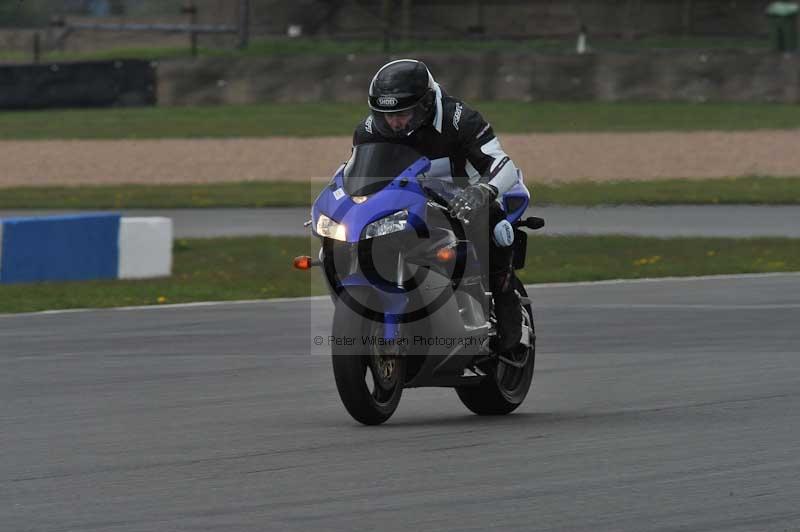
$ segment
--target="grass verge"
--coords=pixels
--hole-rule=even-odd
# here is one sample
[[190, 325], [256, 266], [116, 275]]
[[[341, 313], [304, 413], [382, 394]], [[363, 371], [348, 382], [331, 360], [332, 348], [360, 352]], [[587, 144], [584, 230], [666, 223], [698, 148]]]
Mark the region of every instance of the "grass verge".
[[[336, 55], [374, 53], [379, 54], [384, 53], [383, 39], [258, 38], [252, 40], [247, 49], [198, 47], [198, 55], [202, 57], [262, 57], [304, 55]], [[569, 53], [575, 51], [575, 39], [571, 37], [564, 39], [547, 38], [531, 39], [393, 39], [390, 44], [392, 54], [412, 54], [438, 52], [552, 52]], [[767, 50], [770, 45], [769, 39], [761, 38], [652, 36], [636, 39], [616, 39], [592, 38], [590, 43], [592, 51], [703, 50]], [[190, 57], [189, 46], [140, 46], [136, 47], [120, 47], [81, 52], [69, 52], [49, 51], [42, 53], [41, 61], [64, 61], [134, 59], [157, 60]], [[0, 59], [8, 61], [30, 61], [33, 54], [17, 51], [1, 51]]]
[[[13, 111], [0, 112], [0, 140], [192, 138], [213, 138], [291, 136], [304, 137], [333, 135], [350, 136], [355, 126], [366, 114], [365, 104], [331, 103], [307, 103], [303, 104], [266, 104], [209, 106]], [[790, 129], [800, 128], [800, 106], [784, 104], [732, 103], [711, 103], [701, 104], [661, 102], [654, 103], [552, 102], [527, 103], [526, 102], [478, 102], [474, 104], [500, 133], [565, 132], [595, 132], [668, 131]]]
[[285, 206], [309, 206], [325, 183], [273, 182], [242, 182], [234, 183], [169, 185], [123, 185], [105, 186], [101, 185], [54, 187], [22, 187], [0, 188], [0, 209], [85, 209], [170, 208], [274, 207]]
[[[308, 206], [323, 187], [323, 183], [242, 182], [238, 183], [147, 186], [143, 185], [91, 186], [71, 187], [28, 187], [0, 188], [0, 209], [118, 209], [151, 208], [240, 208]], [[800, 204], [800, 178], [754, 177], [726, 179], [639, 181], [629, 182], [585, 182], [558, 184], [529, 183], [535, 205], [552, 204], [585, 206], [629, 204], [656, 205], [683, 204], [711, 205], [720, 204]]]
[[[320, 271], [300, 272], [290, 268], [291, 258], [298, 254], [316, 254], [317, 243], [306, 238], [272, 237], [250, 237], [223, 239], [184, 239], [175, 241], [173, 276], [165, 279], [133, 281], [104, 281], [0, 285], [0, 312], [6, 313], [73, 308], [93, 308], [219, 300], [231, 300], [318, 295], [326, 293]], [[525, 283], [565, 282], [676, 276], [800, 271], [800, 239], [745, 239], [689, 238], [665, 239], [610, 236], [592, 236], [556, 237], [533, 236], [529, 239], [527, 268], [518, 274]]]

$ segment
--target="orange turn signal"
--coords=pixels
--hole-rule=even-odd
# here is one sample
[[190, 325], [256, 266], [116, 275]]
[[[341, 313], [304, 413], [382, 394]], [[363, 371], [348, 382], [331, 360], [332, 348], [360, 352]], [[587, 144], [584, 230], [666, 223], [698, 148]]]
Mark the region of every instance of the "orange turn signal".
[[309, 256], [299, 256], [294, 258], [293, 263], [294, 268], [301, 270], [307, 270], [311, 268], [313, 264], [312, 263], [312, 258]]
[[451, 247], [444, 247], [437, 250], [436, 257], [438, 261], [443, 262], [449, 262], [455, 259], [456, 255], [455, 249]]

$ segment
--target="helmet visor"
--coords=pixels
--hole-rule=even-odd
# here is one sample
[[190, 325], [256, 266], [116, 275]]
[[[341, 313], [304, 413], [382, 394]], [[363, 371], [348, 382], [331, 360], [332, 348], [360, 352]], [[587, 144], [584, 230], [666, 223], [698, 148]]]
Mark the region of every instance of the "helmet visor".
[[429, 109], [422, 101], [409, 108], [399, 111], [381, 111], [373, 109], [371, 111], [373, 118], [373, 125], [382, 136], [392, 138], [400, 138], [405, 137], [411, 134], [423, 125], [429, 113]]

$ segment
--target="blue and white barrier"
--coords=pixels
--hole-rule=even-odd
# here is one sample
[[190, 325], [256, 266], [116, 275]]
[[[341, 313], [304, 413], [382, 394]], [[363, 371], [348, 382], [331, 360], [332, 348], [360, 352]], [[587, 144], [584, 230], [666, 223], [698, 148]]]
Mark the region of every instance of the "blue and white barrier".
[[168, 218], [124, 218], [116, 214], [87, 214], [81, 215], [11, 218], [0, 220], [0, 283], [10, 283], [104, 279], [127, 279], [170, 276], [172, 263], [172, 221]]
[[171, 274], [172, 260], [173, 234], [172, 219], [163, 217], [153, 217], [131, 218], [126, 217], [121, 219], [119, 241], [119, 257], [118, 278], [123, 279], [136, 279], [168, 276]]

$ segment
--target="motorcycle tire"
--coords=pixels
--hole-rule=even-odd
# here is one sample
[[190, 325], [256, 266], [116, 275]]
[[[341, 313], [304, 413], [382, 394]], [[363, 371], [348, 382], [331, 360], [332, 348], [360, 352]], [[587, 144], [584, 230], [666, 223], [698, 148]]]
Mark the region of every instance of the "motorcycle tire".
[[405, 376], [406, 357], [379, 353], [380, 346], [371, 346], [361, 341], [364, 336], [379, 336], [383, 330], [383, 324], [371, 321], [355, 313], [340, 300], [336, 306], [332, 328], [334, 336], [354, 339], [353, 345], [340, 345], [335, 341], [332, 346], [332, 363], [336, 385], [341, 401], [350, 415], [357, 421], [366, 425], [378, 425], [389, 419], [395, 411], [401, 398]]

